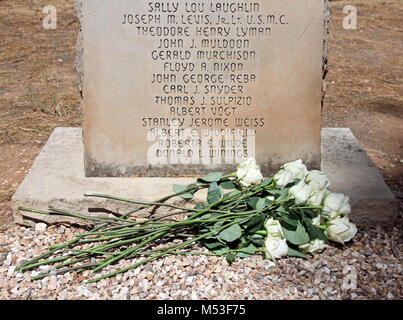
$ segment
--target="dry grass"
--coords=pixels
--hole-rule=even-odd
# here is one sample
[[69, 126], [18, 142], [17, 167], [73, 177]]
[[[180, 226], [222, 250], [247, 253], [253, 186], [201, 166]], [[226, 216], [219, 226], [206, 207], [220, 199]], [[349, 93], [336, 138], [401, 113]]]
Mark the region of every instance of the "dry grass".
[[75, 56], [75, 46], [78, 29], [78, 21], [75, 15], [72, 1], [58, 1], [56, 6], [58, 10], [58, 30], [46, 30], [42, 28], [42, 8], [50, 3], [46, 1], [7, 1], [0, 1], [0, 11], [2, 16], [0, 27], [2, 33], [0, 58], [2, 86], [0, 93], [0, 142], [8, 144], [23, 144], [35, 142], [44, 142], [56, 126], [81, 126], [81, 116], [77, 83], [74, 66]]

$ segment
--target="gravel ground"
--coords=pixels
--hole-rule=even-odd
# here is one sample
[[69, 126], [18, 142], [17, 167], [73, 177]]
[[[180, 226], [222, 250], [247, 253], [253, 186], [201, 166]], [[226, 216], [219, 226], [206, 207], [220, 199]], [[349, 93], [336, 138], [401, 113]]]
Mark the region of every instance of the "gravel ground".
[[[30, 282], [30, 276], [38, 274], [38, 271], [18, 273], [13, 270], [24, 261], [45, 251], [47, 246], [72, 238], [72, 233], [81, 230], [59, 226], [52, 226], [44, 229], [37, 225], [36, 229], [12, 226], [4, 233], [0, 233], [0, 299], [125, 299], [135, 300], [142, 299], [173, 299], [177, 300], [200, 299], [260, 299], [403, 299], [402, 285], [403, 273], [401, 257], [402, 253], [399, 243], [400, 227], [387, 230], [381, 228], [361, 230], [352, 243], [345, 247], [330, 247], [322, 254], [307, 260], [292, 258], [280, 260], [275, 267], [269, 267], [263, 256], [254, 256], [229, 265], [224, 258], [201, 256], [169, 256], [111, 279], [103, 280], [95, 284], [85, 285], [84, 281], [92, 276], [87, 272], [79, 275], [72, 273], [48, 277], [40, 281]], [[133, 264], [136, 260], [122, 261], [105, 272], [115, 270]], [[48, 268], [44, 266], [40, 271]]]

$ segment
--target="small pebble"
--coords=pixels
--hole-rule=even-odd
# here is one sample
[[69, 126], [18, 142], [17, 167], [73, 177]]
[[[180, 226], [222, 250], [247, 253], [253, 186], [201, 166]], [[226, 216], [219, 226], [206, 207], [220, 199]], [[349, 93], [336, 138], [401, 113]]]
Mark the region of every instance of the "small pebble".
[[393, 294], [389, 292], [387, 295], [387, 299], [391, 300], [394, 299], [394, 295]]
[[43, 234], [46, 231], [47, 225], [43, 223], [37, 223], [35, 226], [35, 233], [39, 235], [39, 234]]
[[[401, 298], [400, 278], [403, 274], [402, 265], [392, 252], [392, 237], [383, 228], [375, 228], [361, 231], [354, 242], [347, 249], [332, 247], [322, 253], [307, 260], [293, 258], [281, 259], [275, 264], [258, 255], [244, 259], [240, 259], [229, 265], [224, 258], [200, 256], [171, 256], [153, 261], [146, 265], [109, 279], [103, 280], [93, 285], [84, 285], [85, 281], [93, 276], [87, 271], [80, 274], [73, 272], [60, 275], [55, 274], [57, 270], [52, 266], [43, 266], [25, 273], [15, 272], [15, 266], [44, 252], [47, 246], [69, 239], [81, 230], [59, 226], [37, 226], [33, 229], [11, 226], [8, 231], [0, 234], [0, 299], [58, 299], [62, 300], [85, 299], [118, 299], [122, 300], [165, 299], [214, 299], [223, 300], [246, 299], [266, 300], [273, 299], [392, 299]], [[360, 287], [343, 291], [342, 286], [346, 268], [353, 268], [357, 273]], [[140, 258], [120, 262], [107, 268], [105, 272], [112, 272], [139, 262]], [[54, 274], [38, 281], [31, 281], [29, 277], [38, 275], [44, 271]], [[203, 248], [193, 248], [198, 252]]]

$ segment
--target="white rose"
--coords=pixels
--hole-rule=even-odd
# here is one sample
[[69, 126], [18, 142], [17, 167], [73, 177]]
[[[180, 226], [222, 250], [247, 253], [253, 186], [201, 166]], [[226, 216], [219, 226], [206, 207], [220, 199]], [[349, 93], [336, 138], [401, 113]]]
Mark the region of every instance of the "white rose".
[[349, 241], [353, 239], [357, 232], [357, 228], [355, 224], [351, 223], [347, 217], [342, 217], [344, 218], [337, 218], [330, 221], [330, 226], [327, 228], [326, 233], [327, 236], [330, 240], [344, 244], [344, 243]]
[[[328, 193], [329, 195], [329, 192], [325, 189], [320, 189], [315, 185], [316, 186], [312, 188], [312, 191], [309, 197], [309, 202], [308, 200], [309, 205], [315, 206], [319, 206], [322, 204], [323, 200]], [[310, 183], [309, 185], [311, 185]]]
[[282, 168], [287, 171], [291, 172], [293, 176], [293, 180], [295, 181], [295, 179], [301, 179], [301, 180], [305, 179], [305, 178], [308, 173], [307, 167], [302, 163], [302, 160], [297, 160], [297, 161], [285, 164], [284, 164]]
[[312, 241], [309, 243], [302, 245], [299, 246], [299, 249], [305, 252], [313, 254], [319, 253], [326, 249], [326, 245], [324, 241], [322, 240], [317, 239], [313, 241]]
[[271, 260], [280, 259], [280, 258], [288, 255], [288, 246], [286, 240], [280, 238], [268, 236], [265, 241], [265, 250], [266, 258]]
[[239, 181], [242, 186], [247, 187], [251, 185], [253, 185], [261, 183], [263, 179], [263, 176], [260, 170], [260, 167], [256, 164], [256, 160], [253, 158], [251, 158], [246, 161], [242, 163], [238, 166], [238, 169], [236, 174]]
[[318, 216], [317, 217], [312, 219], [312, 225], [316, 226], [320, 226], [321, 224], [321, 218], [322, 218], [320, 215]]
[[284, 235], [280, 222], [271, 218], [267, 220], [265, 224], [265, 228], [267, 232], [268, 236], [272, 237], [276, 237], [282, 239], [286, 238], [284, 236]]
[[267, 236], [265, 240], [265, 253], [267, 258], [273, 261], [282, 257], [288, 255], [288, 246], [280, 222], [271, 218], [266, 221], [265, 226], [267, 232]]
[[326, 198], [324, 202], [323, 214], [326, 218], [331, 219], [333, 219], [339, 216], [348, 216], [351, 212], [351, 207], [349, 203], [349, 198], [346, 196], [342, 194], [336, 193], [330, 193]]
[[295, 179], [293, 179], [293, 174], [289, 171], [283, 169], [279, 171], [273, 178], [276, 182], [276, 186], [277, 186], [282, 189], [283, 188], [290, 183], [295, 181]]
[[306, 182], [310, 184], [313, 187], [319, 189], [329, 189], [330, 185], [328, 178], [326, 173], [321, 171], [315, 170], [311, 170], [308, 174], [306, 178]]
[[296, 204], [302, 204], [307, 202], [312, 192], [312, 187], [304, 182], [302, 179], [298, 184], [289, 189], [289, 194], [296, 202]]

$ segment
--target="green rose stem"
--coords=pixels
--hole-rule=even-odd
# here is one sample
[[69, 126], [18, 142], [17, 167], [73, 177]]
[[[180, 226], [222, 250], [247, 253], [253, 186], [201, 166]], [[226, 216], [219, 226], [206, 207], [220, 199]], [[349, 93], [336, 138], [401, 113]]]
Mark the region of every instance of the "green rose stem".
[[[239, 223], [236, 221], [227, 224], [219, 228], [214, 229], [214, 230], [187, 241], [179, 245], [175, 246], [170, 249], [143, 260], [133, 265], [112, 273], [96, 278], [87, 282], [89, 284], [97, 282], [104, 279], [109, 278], [114, 276], [136, 268], [144, 264], [152, 261], [162, 256], [167, 255], [179, 249], [186, 247], [191, 244], [201, 240], [212, 235], [221, 231], [233, 225]], [[248, 218], [243, 220], [248, 220]], [[94, 268], [94, 273], [96, 270]]]
[[56, 248], [51, 250], [46, 253], [39, 256], [27, 262], [16, 268], [16, 271], [24, 271], [29, 270], [35, 268], [35, 266], [31, 268], [30, 266], [37, 261], [39, 261], [50, 256], [63, 248], [71, 245], [78, 241], [78, 239], [74, 239]]
[[[147, 207], [158, 206], [162, 206], [171, 208], [184, 210], [185, 209], [191, 211], [195, 211], [197, 212], [199, 210], [187, 208], [170, 204], [167, 204], [159, 202], [149, 202], [133, 200], [122, 198], [112, 196], [97, 194], [87, 194], [84, 196], [89, 197], [94, 197], [106, 199], [115, 200], [128, 203], [144, 205], [147, 205]], [[123, 219], [125, 221], [129, 221], [124, 219]]]
[[[213, 219], [187, 219], [181, 222], [167, 223], [150, 224], [146, 226], [142, 227], [131, 227], [121, 231], [118, 233], [91, 232], [81, 235], [83, 236], [100, 235], [104, 235], [108, 237], [101, 238], [102, 241], [107, 240], [110, 238], [114, 238], [118, 237], [131, 235], [139, 231], [151, 229], [155, 229], [163, 227], [165, 228], [169, 228], [186, 226], [190, 224], [202, 223], [211, 222], [218, 222], [226, 220], [230, 217], [235, 216], [241, 216], [253, 213], [256, 211], [255, 210], [251, 211], [238, 213], [227, 213], [222, 215], [217, 218]], [[87, 239], [92, 241], [95, 239]], [[85, 240], [81, 241], [84, 242]], [[110, 237], [107, 236], [110, 235]]]
[[[189, 211], [187, 210], [181, 210], [183, 211], [178, 211], [167, 214], [157, 217], [149, 219], [147, 219], [143, 221], [136, 221], [135, 224], [138, 225], [144, 225], [149, 223], [154, 222], [165, 219], [166, 218], [179, 215], [189, 214]], [[121, 228], [126, 228], [126, 226], [110, 226], [112, 227], [105, 228], [104, 231], [115, 230]]]
[[[233, 249], [223, 253], [216, 253], [196, 251], [177, 251], [169, 253], [172, 255], [199, 255], [219, 257], [226, 255], [231, 252], [243, 252], [254, 253], [265, 250], [261, 248], [259, 249]], [[76, 270], [82, 269], [81, 271], [95, 266], [98, 264], [87, 264], [79, 266], [65, 269], [58, 271], [56, 271], [55, 274], [61, 274]], [[142, 256], [155, 255], [159, 254], [161, 250], [150, 250], [152, 251], [137, 252], [133, 252], [131, 256], [127, 258], [133, 258], [136, 256]], [[32, 280], [37, 280], [42, 279], [48, 276], [48, 274], [42, 274], [32, 278]], [[116, 255], [119, 253], [102, 252], [98, 252], [101, 254], [108, 254], [112, 255], [112, 254]], [[81, 250], [74, 250], [77, 251], [83, 251]]]
[[[201, 252], [183, 251], [171, 252], [170, 255], [195, 255], [216, 256], [220, 257], [232, 252], [242, 252], [255, 253], [261, 251], [265, 251], [261, 248], [259, 249], [234, 249], [224, 253], [219, 254], [219, 253]], [[82, 269], [82, 270], [90, 268], [96, 266], [96, 264], [86, 264], [75, 267], [68, 268], [60, 270], [54, 272], [55, 275], [65, 274], [65, 273], [73, 271]], [[150, 255], [155, 255], [159, 253], [156, 251], [147, 251], [143, 252], [133, 253], [134, 256], [139, 255], [145, 256]], [[32, 278], [33, 281], [42, 279], [48, 276], [50, 274], [41, 274]], [[111, 254], [106, 252], [103, 254]]]
[[[267, 185], [263, 186], [258, 185], [255, 191], [256, 186], [253, 186], [226, 198], [221, 199], [205, 208], [197, 210], [175, 206], [175, 208], [185, 210], [180, 213], [191, 212], [195, 213], [182, 222], [170, 223], [154, 223], [165, 217], [178, 214], [177, 212], [161, 217], [139, 222], [118, 218], [93, 217], [85, 216], [68, 211], [51, 208], [54, 212], [46, 212], [21, 208], [22, 210], [44, 214], [51, 214], [56, 213], [62, 215], [67, 215], [92, 221], [101, 224], [91, 231], [84, 234], [79, 235], [73, 240], [61, 245], [53, 246], [49, 252], [38, 257], [22, 265], [17, 269], [24, 270], [32, 269], [38, 266], [43, 265], [66, 261], [56, 266], [59, 269], [63, 267], [72, 265], [90, 258], [95, 255], [107, 255], [105, 250], [110, 250], [114, 248], [129, 244], [148, 238], [148, 239], [135, 246], [117, 254], [109, 253], [113, 258], [109, 258], [95, 264], [80, 266], [79, 272], [89, 268], [95, 268], [94, 272], [103, 269], [104, 267], [129, 256], [144, 254], [146, 252], [134, 252], [156, 240], [169, 236], [178, 234], [177, 230], [182, 229], [189, 225], [203, 223], [218, 222], [227, 220], [231, 218], [248, 215], [243, 221], [250, 219], [259, 213], [269, 209], [269, 207], [259, 211], [252, 211], [236, 213], [220, 210], [213, 210], [213, 208], [222, 204], [231, 205], [236, 208], [238, 204], [233, 202], [239, 202], [268, 188]], [[131, 239], [125, 239], [101, 245], [91, 249], [82, 252], [77, 255], [73, 254], [44, 261], [35, 263], [63, 249], [68, 250], [69, 247], [81, 244], [105, 241], [137, 235], [142, 232], [146, 233]], [[194, 237], [181, 245], [172, 247], [166, 251], [155, 254], [150, 258], [154, 259], [166, 254], [174, 254], [176, 250], [207, 237], [240, 221], [235, 221], [208, 233], [200, 235], [186, 235], [186, 237]], [[174, 196], [185, 193], [186, 191], [181, 192], [164, 198], [156, 202], [149, 203], [113, 197], [105, 196], [111, 199], [141, 204], [147, 207], [158, 206], [173, 206], [161, 203]], [[209, 213], [223, 213], [217, 219], [200, 219], [200, 217]], [[101, 236], [97, 238], [87, 238], [92, 236]], [[117, 225], [108, 227], [108, 223]], [[74, 260], [65, 261], [74, 257]], [[138, 225], [144, 225], [144, 227], [138, 227]], [[196, 189], [193, 186], [190, 190]], [[103, 197], [101, 194], [96, 196]], [[109, 230], [105, 231], [106, 226]]]
[[[36, 263], [35, 262], [45, 258], [62, 249], [70, 246], [78, 242], [81, 238], [77, 238], [64, 244], [60, 245], [54, 249], [22, 265], [15, 270], [27, 271], [40, 266], [45, 265], [51, 264], [55, 262], [59, 262], [67, 260], [73, 256], [67, 256], [48, 260]], [[115, 243], [108, 244], [104, 245], [101, 245], [102, 249], [108, 249], [116, 247], [127, 244], [130, 244], [148, 237], [148, 235], [143, 235], [143, 236], [130, 239], [126, 240], [122, 240]], [[83, 257], [85, 255], [78, 255], [77, 258]]]
[[[37, 261], [48, 256], [62, 248], [64, 248], [78, 241], [79, 239], [79, 243], [86, 243], [104, 241], [113, 239], [120, 236], [125, 236], [128, 234], [117, 234], [114, 236], [91, 239], [81, 239], [82, 237], [90, 235], [98, 235], [98, 233], [93, 233], [89, 232], [81, 235], [76, 235], [77, 239], [69, 242], [64, 245], [59, 245], [55, 250], [35, 259]], [[226, 220], [225, 218], [233, 216], [234, 214], [227, 214], [220, 217], [220, 219], [203, 219], [188, 221], [186, 220], [182, 222], [161, 224], [154, 226], [159, 228], [163, 227], [167, 230], [169, 230], [173, 227], [181, 227], [185, 225], [192, 224], [210, 222], [217, 222]], [[33, 260], [31, 260], [29, 264], [25, 264], [19, 267], [20, 270], [23, 271], [29, 270], [43, 265], [47, 265], [52, 263], [65, 261], [72, 257], [71, 254], [70, 256], [66, 256], [48, 260], [33, 264], [32, 265]], [[107, 245], [102, 245], [101, 248], [105, 249], [120, 246], [124, 244], [129, 244], [148, 237], [149, 233], [140, 237], [132, 238], [134, 239], [125, 240]], [[234, 215], [236, 216], [249, 214], [255, 211], [249, 211], [251, 212], [240, 213]], [[129, 253], [138, 249], [141, 247], [136, 246], [135, 249], [132, 248]], [[146, 241], [142, 244], [146, 244], [151, 241]], [[79, 255], [78, 258], [82, 257], [84, 255]], [[128, 230], [132, 233], [134, 231]], [[162, 237], [162, 233], [161, 235], [158, 237]], [[150, 240], [152, 241], [156, 239]]]
[[[258, 189], [254, 191], [253, 192], [253, 188], [256, 186], [251, 186], [243, 190], [239, 195], [245, 194], [243, 196], [234, 203], [235, 202], [231, 202], [225, 207], [223, 207], [224, 209], [232, 206], [233, 207], [239, 204], [243, 201], [247, 200], [246, 199], [251, 197], [259, 193], [268, 189], [273, 185], [271, 184], [267, 186], [265, 186], [257, 185]], [[247, 193], [250, 191], [252, 191], [252, 193]]]
[[[154, 206], [158, 207], [161, 206], [165, 206], [172, 207], [172, 205], [167, 205], [163, 203], [172, 198], [179, 196], [195, 189], [199, 189], [208, 188], [210, 184], [202, 184], [200, 185], [192, 186], [180, 192], [172, 194], [168, 196], [158, 200], [155, 202], [148, 202], [138, 201], [127, 199], [116, 197], [106, 195], [94, 194], [86, 194], [83, 196], [90, 197], [96, 197], [113, 200], [121, 201], [131, 203], [140, 204], [144, 205], [143, 207], [136, 209], [125, 214], [120, 217], [125, 218], [130, 215], [150, 207]], [[220, 179], [225, 179], [230, 177], [234, 177], [237, 173], [233, 173], [223, 177]], [[199, 211], [194, 209], [185, 208], [181, 208], [190, 211]], [[228, 200], [228, 198], [224, 200]], [[177, 206], [174, 207], [178, 208]]]
[[96, 272], [101, 270], [107, 266], [115, 262], [120, 260], [129, 255], [137, 250], [158, 239], [168, 234], [168, 230], [163, 232], [157, 232], [150, 238], [135, 246], [124, 251], [117, 256], [112, 258], [113, 259], [104, 260], [104, 262], [100, 262], [102, 263], [92, 271]]
[[[41, 260], [50, 256], [60, 250], [64, 248], [74, 244], [80, 240], [76, 238], [77, 239], [72, 240], [60, 245], [51, 246], [49, 249], [51, 249], [46, 253], [41, 255], [27, 262], [16, 268], [17, 271], [21, 270], [25, 267], [37, 261]], [[101, 225], [92, 230], [96, 231], [100, 229], [103, 225]], [[38, 213], [45, 214], [47, 213], [43, 212], [38, 211]]]
[[[149, 207], [156, 206], [164, 206], [179, 209], [197, 212], [200, 210], [195, 209], [191, 209], [163, 203], [165, 201], [171, 198], [181, 195], [190, 191], [197, 188], [205, 188], [209, 186], [209, 184], [200, 185], [191, 187], [182, 191], [168, 196], [156, 201], [157, 202], [151, 202], [139, 201], [123, 198], [106, 195], [96, 194], [86, 194], [83, 196], [90, 197], [95, 197], [107, 199], [120, 201], [129, 203], [145, 205], [145, 206], [130, 212], [131, 214], [142, 210]], [[241, 194], [236, 194], [227, 198], [219, 200], [218, 202], [214, 203], [207, 208], [212, 209], [214, 206], [232, 199], [240, 195]], [[257, 194], [262, 191], [265, 190], [266, 186], [264, 186], [259, 189], [250, 195], [249, 196]], [[231, 177], [237, 173], [233, 173], [233, 174], [226, 176], [222, 178]], [[242, 193], [248, 192], [250, 187], [245, 189]], [[124, 214], [121, 218], [122, 219], [126, 217]]]
[[[196, 213], [187, 219], [193, 219], [202, 215], [206, 213], [216, 206], [224, 202], [236, 197], [238, 195], [234, 195], [229, 197], [225, 199], [221, 199], [218, 201], [201, 210], [194, 209], [190, 209], [176, 206], [164, 204], [159, 202], [153, 203], [138, 201], [110, 196], [104, 195], [99, 195], [95, 194], [97, 195], [87, 195], [85, 196], [92, 197], [97, 197], [109, 199], [126, 202], [128, 203], [141, 204], [145, 204], [149, 206], [147, 207], [164, 205], [162, 206], [174, 207], [177, 209], [184, 209], [186, 210], [195, 212]], [[183, 194], [183, 192], [179, 193], [177, 194]]]
[[[90, 221], [106, 222], [113, 223], [118, 223], [118, 221], [122, 223], [132, 223], [128, 220], [121, 220], [118, 218], [103, 217], [91, 216], [87, 216], [78, 214], [63, 210], [59, 210], [54, 208], [50, 208], [50, 210], [55, 211], [54, 213], [58, 213], [60, 215], [64, 215], [82, 219]], [[51, 212], [47, 212], [39, 210], [29, 209], [21, 207], [19, 207], [18, 210], [26, 212], [35, 213], [45, 215], [50, 215], [53, 213]]]
[[[169, 234], [173, 233], [168, 231], [171, 230], [171, 227], [180, 227], [184, 225], [199, 223], [214, 222], [219, 222], [225, 219], [221, 218], [220, 219], [200, 220], [184, 220], [186, 221], [171, 224], [167, 224], [157, 225], [155, 227], [161, 228], [161, 227], [169, 229], [167, 231], [158, 232], [150, 238], [136, 246], [132, 248], [127, 249], [117, 256], [110, 259], [104, 260], [104, 262], [93, 270], [95, 272], [99, 271], [111, 264], [122, 259], [127, 256], [157, 239], [162, 238]], [[193, 239], [192, 241], [198, 241]]]
[[289, 209], [318, 209], [323, 210], [323, 206], [293, 206], [289, 207]]
[[[111, 223], [128, 224], [134, 224], [135, 222], [125, 219], [113, 217], [91, 216], [89, 216], [102, 221], [107, 221]], [[70, 211], [62, 210], [52, 207], [49, 208], [49, 209], [59, 214], [64, 214], [64, 215], [76, 217], [82, 219], [90, 220], [92, 219], [87, 219], [88, 215], [83, 215], [76, 213]]]
[[[181, 215], [191, 213], [187, 210], [183, 211], [180, 211], [171, 213], [157, 217], [145, 220], [145, 221], [137, 222], [134, 224], [139, 225], [143, 225], [158, 221], [173, 216]], [[103, 229], [105, 231], [110, 231], [125, 228], [128, 226], [113, 226]], [[227, 211], [214, 210], [210, 210], [210, 212], [215, 213], [227, 213]]]
[[[149, 224], [156, 221], [164, 219], [168, 217], [173, 216], [185, 214], [189, 213], [189, 211], [177, 211], [179, 212], [175, 212], [158, 217], [150, 219], [145, 220], [147, 221], [136, 222], [135, 224], [138, 225], [144, 225]], [[104, 229], [104, 231], [111, 231], [124, 228], [127, 228], [127, 226], [114, 226]], [[214, 213], [218, 213], [227, 214], [228, 212], [229, 211], [211, 210], [208, 212]], [[197, 212], [197, 210], [193, 210], [196, 212]]]
[[[58, 275], [65, 274], [65, 273], [77, 270], [87, 269], [96, 266], [96, 264], [85, 264], [78, 266], [64, 269], [56, 271], [52, 274]], [[174, 255], [195, 255], [216, 256], [222, 256], [226, 254], [227, 253], [221, 254], [212, 253], [204, 252], [196, 252], [184, 251], [182, 252], [173, 252], [169, 254]], [[133, 253], [133, 255], [144, 255], [144, 256], [157, 254], [159, 252], [153, 251], [147, 251], [149, 252], [145, 252]], [[47, 274], [41, 274], [37, 276], [31, 278], [33, 281], [42, 279], [50, 275], [46, 273]], [[245, 251], [247, 250], [242, 250]], [[256, 251], [258, 250], [253, 250]]]
[[[144, 236], [126, 240], [122, 240], [117, 242], [102, 245], [92, 249], [90, 250], [105, 250], [112, 249], [116, 247], [133, 243], [145, 238], [149, 235]], [[56, 269], [71, 265], [88, 259], [92, 257], [87, 254], [80, 254], [76, 256], [77, 259], [58, 265], [55, 266]], [[75, 257], [71, 255], [65, 257], [64, 261], [69, 259], [70, 258]], [[51, 259], [49, 262], [41, 264], [41, 265], [45, 265], [51, 263], [52, 263]]]
[[[61, 257], [49, 260], [43, 261], [39, 263], [27, 265], [25, 264], [19, 268], [25, 271], [26, 270], [31, 269], [39, 266], [67, 260], [72, 257], [71, 255], [69, 256]], [[148, 235], [144, 235], [144, 236], [133, 239], [131, 239], [128, 241], [123, 241], [116, 243], [111, 244], [113, 245], [102, 246], [104, 249], [119, 246], [123, 244], [123, 242], [127, 243], [128, 242], [134, 242], [142, 238], [148, 237]], [[74, 240], [69, 242], [64, 245], [57, 246], [55, 250], [50, 252], [35, 259], [35, 262], [36, 261], [55, 252], [64, 247], [66, 247], [72, 244], [78, 240], [76, 239]], [[62, 266], [67, 266], [65, 265], [72, 264], [86, 259], [89, 257], [83, 257], [85, 258], [78, 259], [58, 266], [59, 269]], [[192, 221], [192, 223], [205, 222], [215, 222], [220, 221], [220, 219], [217, 219], [213, 220], [198, 220]], [[80, 255], [77, 257], [81, 257], [84, 255]], [[34, 261], [30, 261], [30, 263], [34, 262]], [[96, 239], [94, 240], [98, 240], [100, 239]], [[136, 250], [138, 247], [137, 245]], [[93, 239], [90, 240], [93, 241]]]
[[[156, 201], [156, 203], [163, 203], [170, 199], [181, 195], [187, 193], [196, 189], [201, 189], [205, 188], [209, 186], [209, 184], [200, 184], [202, 185], [198, 185], [190, 187], [180, 192], [175, 193], [162, 198]], [[143, 202], [144, 206], [136, 209], [125, 214], [120, 217], [124, 219], [133, 214], [143, 210], [150, 207], [155, 206], [152, 204], [148, 203], [144, 203]], [[89, 197], [98, 197], [105, 198], [100, 195], [89, 195], [85, 194], [84, 196]]]
[[[30, 264], [35, 261], [30, 261], [29, 267], [25, 264], [20, 267], [20, 269], [25, 270], [34, 268], [39, 266], [48, 264], [56, 262], [64, 261], [70, 258], [72, 256], [65, 256], [67, 257], [62, 257], [50, 260], [43, 261], [39, 263], [35, 264]], [[166, 227], [166, 226], [170, 227], [189, 224], [189, 223], [210, 222], [214, 222], [223, 221], [223, 219], [217, 219], [211, 220], [201, 220], [185, 221], [181, 223], [168, 224], [162, 225]], [[78, 240], [76, 239], [63, 245], [58, 246], [52, 251], [35, 259], [37, 261], [55, 252], [76, 242]], [[106, 237], [96, 239], [80, 240], [81, 243], [86, 242], [92, 242], [110, 239], [114, 237]], [[135, 242], [140, 238], [144, 238], [149, 235], [146, 235], [138, 238], [132, 239], [128, 241], [124, 241], [125, 243], [130, 242]], [[121, 243], [112, 244], [112, 246], [118, 246], [124, 243], [120, 242]], [[238, 214], [236, 215], [245, 215], [251, 212]], [[230, 216], [233, 214], [228, 214], [225, 216]], [[139, 248], [136, 246], [134, 250]], [[80, 236], [77, 237], [80, 239]], [[161, 225], [157, 226], [161, 227]]]
[[[101, 217], [101, 218], [85, 216], [81, 215], [71, 212], [63, 210], [59, 210], [54, 208], [50, 208], [53, 210], [57, 212], [63, 214], [67, 214], [76, 217], [89, 220], [96, 220], [101, 219], [101, 221], [112, 219], [112, 220], [117, 221], [121, 220], [122, 219], [114, 218], [107, 218]], [[147, 227], [138, 227], [140, 228], [132, 229], [127, 229], [122, 231], [118, 233], [116, 233], [117, 235], [121, 236], [123, 232], [128, 233], [129, 236], [133, 229], [134, 230], [144, 230], [149, 228]], [[44, 214], [48, 214], [47, 212], [43, 212], [43, 211], [21, 208], [19, 209], [23, 211], [34, 212]], [[107, 233], [101, 232], [96, 233], [94, 232], [90, 232], [82, 235], [77, 236], [80, 237], [92, 235], [105, 234]], [[226, 213], [226, 211], [224, 211], [212, 210], [212, 212], [222, 213]], [[179, 214], [177, 212], [170, 214], [165, 216], [165, 217]], [[137, 223], [135, 222], [130, 222], [131, 225], [135, 225]], [[128, 223], [129, 223], [128, 219], [121, 222]], [[108, 240], [111, 238], [104, 238], [100, 240]], [[140, 224], [145, 224], [146, 222], [153, 221], [151, 220], [144, 222]], [[163, 217], [154, 219], [152, 220], [155, 220], [163, 218]], [[116, 226], [119, 227], [126, 227], [124, 226]], [[196, 212], [198, 211], [196, 210], [192, 210]], [[115, 233], [110, 233], [110, 234], [114, 234]], [[181, 211], [184, 212], [186, 211]]]
[[[139, 247], [139, 246], [145, 244], [143, 243], [133, 248], [131, 248], [122, 253], [118, 255], [113, 259], [108, 260], [102, 265], [96, 264], [86, 265], [91, 267], [98, 266], [94, 270], [94, 272], [116, 261], [121, 260], [125, 256], [130, 255], [128, 254], [135, 255], [144, 255], [146, 252], [135, 252]], [[224, 229], [228, 227], [237, 222], [233, 222], [226, 225], [220, 228], [219, 230]], [[97, 251], [93, 249], [87, 251], [88, 253], [93, 254], [97, 254]], [[191, 243], [199, 240], [200, 236], [187, 242]], [[81, 271], [85, 270], [86, 267], [82, 266], [81, 268], [74, 268], [74, 270], [81, 269], [79, 270]], [[62, 257], [53, 260], [55, 263], [66, 257]], [[171, 253], [176, 254], [173, 252], [169, 252], [173, 249], [168, 250], [168, 252], [164, 252], [163, 255]], [[40, 275], [33, 280], [38, 279], [38, 277], [44, 277], [47, 275]], [[144, 242], [151, 242], [156, 239], [150, 239]], [[215, 219], [214, 221], [221, 221], [224, 219]], [[48, 260], [50, 261], [46, 261], [46, 265], [53, 261]], [[210, 233], [208, 235], [204, 234], [201, 237], [207, 237]], [[248, 220], [254, 216], [251, 216], [245, 219]], [[76, 260], [71, 262], [72, 263], [78, 262], [80, 261]], [[65, 264], [58, 266], [60, 268], [61, 266], [65, 266], [68, 264]], [[196, 220], [192, 222], [194, 223], [200, 222]], [[69, 271], [73, 270], [72, 268], [66, 270]], [[179, 246], [174, 246], [173, 248], [177, 248]], [[217, 231], [213, 231], [212, 233], [219, 232]], [[260, 212], [265, 210], [256, 211]], [[255, 210], [250, 212], [256, 212]], [[244, 249], [239, 251], [245, 251]], [[87, 258], [83, 258], [82, 261]], [[180, 254], [185, 254], [184, 252]], [[159, 256], [158, 254], [156, 258]], [[204, 221], [206, 220], [201, 220]], [[213, 254], [216, 255], [218, 254]]]
[[[146, 207], [142, 207], [141, 211], [145, 208], [155, 206], [162, 207], [160, 206], [166, 207], [183, 210], [185, 210], [188, 212], [197, 212], [201, 211], [197, 209], [187, 208], [175, 205], [162, 203], [163, 202], [147, 202], [128, 199], [111, 196], [105, 195], [95, 194], [91, 194], [91, 195], [87, 194], [86, 197], [95, 197], [113, 200], [129, 203], [136, 204], [147, 205]], [[214, 212], [220, 213], [224, 213], [226, 211], [214, 210]], [[127, 221], [129, 220], [125, 220], [123, 221]], [[131, 212], [134, 213], [135, 211]]]

